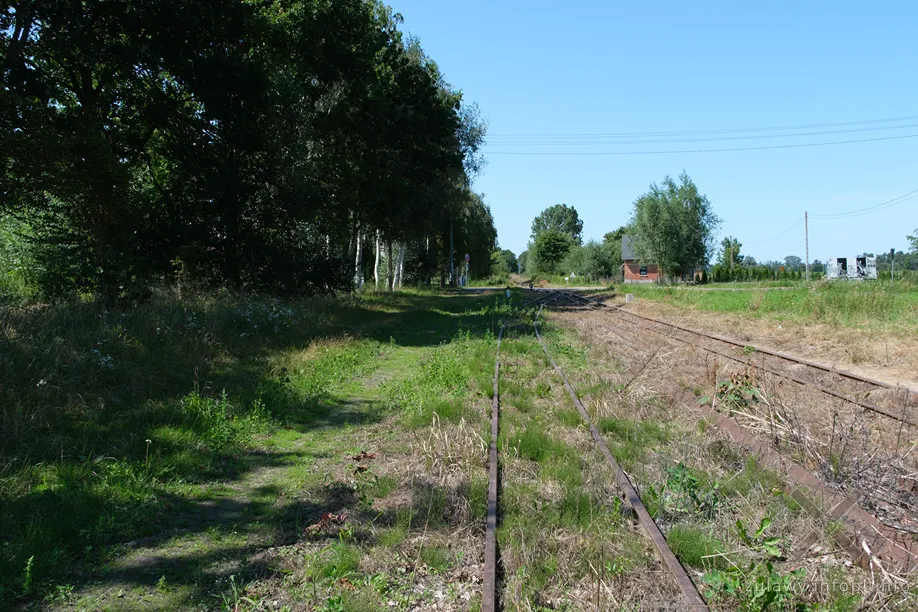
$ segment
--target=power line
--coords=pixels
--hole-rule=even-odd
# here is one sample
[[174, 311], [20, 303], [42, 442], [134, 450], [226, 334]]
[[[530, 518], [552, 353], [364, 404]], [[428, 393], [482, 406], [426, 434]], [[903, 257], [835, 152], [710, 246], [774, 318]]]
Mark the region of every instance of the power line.
[[748, 245], [755, 245], [764, 244], [770, 242], [779, 238], [785, 235], [794, 229], [800, 226], [804, 222], [804, 218], [802, 217], [792, 225], [783, 231], [776, 235], [772, 237], [765, 240], [745, 243]]
[[488, 146], [561, 146], [565, 147], [572, 146], [592, 146], [630, 144], [660, 144], [717, 141], [750, 140], [773, 138], [785, 138], [828, 135], [863, 132], [870, 132], [882, 130], [894, 130], [918, 127], [918, 123], [904, 125], [863, 128], [782, 134], [747, 135], [741, 136], [714, 136], [702, 138], [639, 140], [609, 141], [592, 141], [582, 140], [578, 142], [572, 141], [529, 141], [525, 140], [488, 142]]
[[823, 219], [837, 219], [854, 217], [879, 211], [918, 197], [918, 189], [878, 204], [864, 208], [840, 213], [832, 213], [824, 214], [810, 213], [811, 217]]
[[751, 132], [764, 131], [781, 131], [845, 126], [910, 121], [918, 119], [918, 115], [898, 118], [876, 119], [830, 123], [767, 127], [747, 128], [731, 128], [711, 130], [679, 131], [598, 133], [599, 134], [583, 133], [555, 134], [532, 134], [520, 133], [492, 134], [496, 137], [562, 137], [567, 138], [590, 137], [619, 137], [676, 136]]
[[750, 147], [706, 149], [670, 150], [646, 151], [594, 152], [529, 152], [515, 151], [511, 152], [501, 151], [489, 152], [485, 155], [548, 156], [615, 156], [638, 155], [674, 154], [729, 152], [801, 148], [872, 142], [917, 138], [918, 134], [904, 135], [864, 139], [811, 143], [804, 143]]

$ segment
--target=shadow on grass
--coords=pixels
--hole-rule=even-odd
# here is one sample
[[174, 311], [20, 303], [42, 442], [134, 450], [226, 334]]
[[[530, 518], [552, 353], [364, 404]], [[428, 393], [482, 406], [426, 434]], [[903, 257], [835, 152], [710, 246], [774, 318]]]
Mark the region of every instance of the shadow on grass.
[[[477, 337], [497, 330], [499, 297], [402, 293], [369, 295], [360, 299], [287, 301], [225, 297], [172, 300], [159, 298], [124, 314], [86, 303], [0, 310], [0, 515], [0, 602], [41, 596], [55, 584], [70, 584], [91, 579], [74, 572], [110, 560], [119, 545], [139, 540], [161, 541], [180, 528], [195, 532], [228, 525], [242, 516], [257, 515], [264, 524], [284, 532], [287, 523], [321, 512], [322, 500], [282, 511], [279, 517], [267, 516], [260, 502], [194, 502], [172, 495], [172, 484], [220, 481], [229, 487], [252, 473], [302, 456], [246, 452], [244, 444], [266, 424], [251, 419], [257, 399], [280, 426], [300, 432], [377, 422], [383, 415], [381, 406], [334, 400], [327, 394], [298, 395], [272, 367], [273, 357], [328, 339], [357, 337], [411, 347], [438, 346], [462, 329]], [[208, 417], [190, 413], [183, 399], [199, 388]], [[219, 390], [226, 390], [228, 408], [219, 403]]]

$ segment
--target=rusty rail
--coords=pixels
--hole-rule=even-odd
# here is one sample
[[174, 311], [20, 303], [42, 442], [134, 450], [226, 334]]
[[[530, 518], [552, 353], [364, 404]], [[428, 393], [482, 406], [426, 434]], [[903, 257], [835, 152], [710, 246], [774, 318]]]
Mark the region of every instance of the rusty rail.
[[861, 375], [854, 372], [836, 369], [825, 365], [782, 352], [743, 343], [720, 335], [701, 332], [643, 315], [639, 315], [618, 306], [609, 306], [605, 304], [574, 293], [569, 294], [586, 303], [596, 306], [614, 309], [639, 318], [660, 324], [670, 326], [686, 332], [710, 338], [742, 348], [752, 346], [757, 352], [787, 360], [856, 381], [888, 389], [895, 390], [899, 388], [895, 385]]
[[707, 606], [701, 597], [687, 573], [668, 545], [662, 533], [647, 510], [630, 480], [618, 463], [602, 437], [563, 371], [552, 357], [538, 329], [538, 317], [541, 313], [541, 306], [533, 324], [536, 336], [546, 356], [563, 383], [582, 418], [587, 425], [594, 441], [615, 473], [616, 482], [625, 495], [625, 501], [635, 512], [661, 558], [673, 577], [689, 608], [696, 610], [708, 610]]
[[[816, 382], [806, 380], [789, 373], [769, 368], [761, 364], [756, 364], [750, 360], [741, 358], [712, 348], [703, 346], [676, 336], [670, 336], [650, 327], [643, 327], [658, 334], [702, 349], [728, 359], [753, 367], [803, 386], [810, 387], [823, 393], [865, 409], [913, 426], [918, 426], [918, 421], [910, 419], [904, 411], [898, 413], [893, 411], [824, 386]], [[746, 346], [735, 342], [725, 340], [719, 337], [689, 330], [680, 326], [637, 315], [617, 307], [618, 312], [671, 327], [681, 331], [724, 342], [737, 346]], [[787, 355], [780, 355], [781, 359], [809, 366], [809, 362]], [[759, 351], [756, 347], [756, 351], [776, 356], [774, 352]], [[860, 382], [866, 382], [861, 379], [854, 379]], [[635, 325], [634, 321], [628, 321]]]
[[502, 323], [498, 336], [494, 373], [491, 418], [491, 439], [489, 453], [489, 480], [485, 542], [483, 587], [481, 612], [494, 612], [497, 608], [497, 548], [496, 537], [498, 502], [498, 453], [497, 448], [499, 429], [499, 391], [500, 347], [506, 320]]
[[[633, 317], [673, 328], [680, 331], [743, 348], [750, 346], [757, 352], [830, 373], [859, 382], [894, 390], [898, 388], [895, 386], [854, 373], [835, 369], [791, 355], [742, 343], [722, 336], [698, 331], [651, 317], [637, 314], [617, 306], [608, 306], [576, 294], [565, 294], [577, 298], [583, 302], [594, 306], [605, 307]], [[896, 412], [846, 394], [839, 392], [815, 382], [802, 379], [791, 374], [770, 368], [752, 362], [708, 347], [702, 346], [679, 337], [667, 335], [650, 327], [644, 328], [662, 336], [695, 346], [712, 353], [762, 370], [800, 385], [811, 387], [825, 394], [858, 406], [865, 409], [913, 426], [918, 426], [918, 421], [909, 418], [905, 411]], [[634, 321], [627, 321], [635, 325]]]

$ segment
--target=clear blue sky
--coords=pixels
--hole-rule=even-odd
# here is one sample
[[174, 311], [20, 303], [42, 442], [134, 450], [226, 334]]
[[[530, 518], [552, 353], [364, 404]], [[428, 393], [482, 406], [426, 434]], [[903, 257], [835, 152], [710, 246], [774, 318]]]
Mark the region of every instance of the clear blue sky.
[[[839, 123], [918, 116], [918, 4], [914, 2], [789, 2], [752, 4], [736, 2], [615, 2], [592, 0], [573, 2], [469, 0], [391, 0], [392, 7], [405, 16], [404, 30], [416, 36], [452, 84], [480, 106], [489, 124], [488, 165], [474, 185], [492, 207], [501, 246], [517, 253], [525, 249], [533, 216], [556, 202], [575, 206], [584, 222], [585, 238], [597, 238], [628, 221], [634, 200], [653, 182], [686, 169], [723, 219], [720, 235], [736, 235], [744, 245], [743, 252], [762, 260], [804, 254], [803, 226], [765, 244], [751, 244], [777, 235], [808, 211], [812, 213], [837, 213], [872, 206], [918, 189], [918, 138], [803, 148], [708, 153], [598, 156], [494, 155], [497, 151], [618, 151], [748, 147], [872, 138], [918, 134], [918, 119], [821, 128], [802, 131], [860, 131], [822, 135], [659, 144], [578, 146], [508, 145], [507, 134], [600, 134], [634, 132], [675, 132]], [[905, 236], [918, 226], [918, 197], [870, 215], [810, 222], [810, 259], [907, 248]], [[735, 131], [730, 137], [758, 134]]]

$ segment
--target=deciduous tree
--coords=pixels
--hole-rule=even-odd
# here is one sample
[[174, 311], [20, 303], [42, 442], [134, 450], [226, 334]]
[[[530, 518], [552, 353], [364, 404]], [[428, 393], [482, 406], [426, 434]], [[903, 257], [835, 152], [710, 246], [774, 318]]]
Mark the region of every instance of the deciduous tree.
[[534, 241], [541, 232], [551, 230], [561, 232], [569, 236], [573, 244], [579, 245], [582, 241], [583, 224], [575, 208], [564, 204], [556, 204], [546, 209], [535, 218], [532, 224], [532, 232], [531, 236]]

